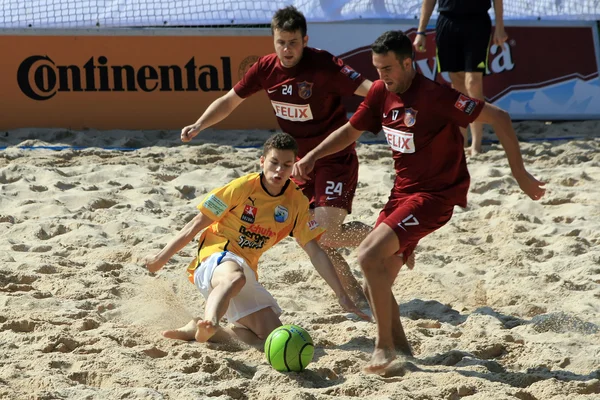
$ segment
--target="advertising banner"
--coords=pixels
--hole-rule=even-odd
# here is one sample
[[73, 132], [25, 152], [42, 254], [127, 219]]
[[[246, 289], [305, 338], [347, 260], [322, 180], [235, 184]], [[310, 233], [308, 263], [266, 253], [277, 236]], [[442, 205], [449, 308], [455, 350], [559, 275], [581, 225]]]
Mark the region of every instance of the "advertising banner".
[[[259, 56], [273, 52], [272, 38], [268, 32], [232, 32], [217, 36], [185, 36], [181, 33], [162, 36], [161, 31], [154, 29], [146, 32], [105, 35], [0, 35], [0, 44], [4, 50], [0, 63], [1, 112], [0, 129], [31, 127], [59, 127], [75, 129], [179, 129], [194, 122], [210, 103], [230, 90]], [[507, 25], [508, 40], [503, 47], [490, 46], [488, 74], [484, 79], [484, 92], [487, 100], [510, 112], [512, 119], [556, 120], [600, 118], [600, 88], [597, 27], [593, 24], [575, 23], [556, 25], [549, 26]], [[345, 23], [309, 23], [309, 46], [325, 49], [338, 56], [373, 80], [378, 78], [376, 70], [372, 67], [370, 45], [384, 30], [403, 29], [413, 40], [415, 32], [414, 24], [400, 23], [349, 22]], [[275, 129], [277, 125], [271, 105], [262, 91], [247, 100], [228, 118], [215, 127], [222, 129]], [[427, 53], [416, 53], [416, 69], [429, 78], [448, 84], [448, 75], [436, 71], [435, 31], [429, 29]], [[362, 99], [356, 96], [346, 100], [349, 112], [353, 112]]]
[[[484, 93], [486, 100], [508, 111], [514, 119], [538, 119], [559, 120], [600, 118], [600, 84], [598, 58], [597, 30], [595, 24], [572, 26], [507, 26], [506, 31], [510, 39], [501, 47], [492, 44], [489, 51], [488, 74], [484, 79]], [[325, 49], [345, 60], [351, 66], [373, 80], [378, 78], [377, 71], [372, 67], [370, 45], [382, 33], [388, 30], [404, 30], [413, 41], [416, 30], [413, 25], [391, 24], [350, 23], [333, 25], [323, 24], [313, 24], [309, 25], [310, 45]], [[449, 76], [437, 73], [435, 33], [432, 29], [427, 32], [427, 52], [416, 54], [416, 69], [427, 77], [442, 83], [450, 84]], [[355, 97], [348, 102], [349, 111], [354, 111], [360, 100]]]
[[[259, 56], [273, 51], [272, 36], [70, 36], [0, 35], [0, 47], [4, 50], [0, 62], [1, 114], [0, 129], [28, 127], [60, 127], [76, 129], [178, 129], [195, 122], [210, 103], [230, 90]], [[276, 121], [265, 93], [258, 93], [242, 103], [231, 116], [216, 127], [224, 129], [274, 128]]]

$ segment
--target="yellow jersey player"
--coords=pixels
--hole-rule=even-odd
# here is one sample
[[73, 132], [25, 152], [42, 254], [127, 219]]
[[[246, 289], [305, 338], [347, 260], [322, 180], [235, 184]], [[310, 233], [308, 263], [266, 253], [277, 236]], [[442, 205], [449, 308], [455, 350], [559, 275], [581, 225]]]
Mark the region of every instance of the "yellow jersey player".
[[[171, 257], [185, 246], [202, 230], [196, 259], [188, 266], [189, 280], [196, 285], [206, 300], [204, 319], [192, 319], [185, 327], [162, 332], [165, 337], [174, 339], [219, 342], [230, 341], [237, 338], [252, 346], [262, 346], [269, 333], [282, 324], [279, 318], [281, 311], [275, 299], [258, 281], [258, 260], [264, 252], [286, 237], [293, 236], [308, 255], [312, 264], [336, 294], [342, 308], [365, 319], [369, 318], [357, 308], [344, 289], [327, 254], [319, 247], [318, 240], [324, 231], [311, 217], [308, 200], [290, 177], [298, 150], [296, 140], [287, 133], [277, 133], [267, 140], [260, 160], [262, 172], [246, 175], [210, 192], [198, 206], [200, 213], [185, 226], [160, 252], [146, 260], [148, 271], [155, 272], [162, 268]], [[218, 322], [225, 316], [234, 328], [221, 327]]]
[[[234, 88], [211, 104], [194, 124], [184, 127], [181, 132], [181, 140], [187, 143], [201, 132], [226, 118], [247, 98], [260, 91], [266, 94], [271, 103], [280, 128], [294, 137], [299, 145], [298, 155], [302, 157], [324, 140], [334, 131], [347, 122], [347, 114], [342, 104], [342, 97], [354, 95], [365, 96], [368, 92], [372, 82], [337, 57], [326, 51], [308, 47], [307, 23], [304, 15], [293, 6], [288, 6], [275, 11], [271, 25], [275, 52], [259, 58], [248, 70]], [[330, 258], [346, 291], [359, 306], [367, 308], [365, 295], [346, 260], [337, 250], [341, 247], [357, 247], [370, 231], [371, 227], [359, 221], [343, 222], [350, 213], [358, 182], [359, 164], [354, 142], [343, 149], [318, 161], [309, 178], [302, 181], [294, 180], [306, 196], [318, 224], [326, 229], [319, 242]]]

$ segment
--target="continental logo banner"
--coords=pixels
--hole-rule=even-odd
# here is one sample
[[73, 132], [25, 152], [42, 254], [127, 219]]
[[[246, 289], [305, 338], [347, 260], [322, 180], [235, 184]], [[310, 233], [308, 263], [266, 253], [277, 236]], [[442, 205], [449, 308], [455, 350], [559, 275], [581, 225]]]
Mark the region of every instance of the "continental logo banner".
[[[3, 112], [0, 128], [5, 129], [28, 127], [60, 127], [76, 129], [179, 129], [195, 121], [210, 103], [230, 90], [259, 56], [273, 51], [272, 37], [267, 36], [0, 36], [0, 45], [5, 51], [0, 63], [0, 77], [2, 92], [0, 102]], [[247, 100], [228, 118], [215, 127], [225, 129], [273, 129], [277, 125], [265, 93], [258, 93]]]

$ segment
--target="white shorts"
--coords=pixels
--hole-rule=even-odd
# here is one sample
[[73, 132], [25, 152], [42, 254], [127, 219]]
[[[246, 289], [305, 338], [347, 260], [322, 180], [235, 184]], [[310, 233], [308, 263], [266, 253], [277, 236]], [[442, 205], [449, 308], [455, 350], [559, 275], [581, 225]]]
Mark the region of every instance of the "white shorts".
[[210, 283], [215, 269], [219, 265], [226, 261], [232, 261], [241, 266], [246, 279], [246, 283], [240, 292], [230, 300], [229, 306], [224, 316], [231, 323], [235, 325], [243, 326], [235, 322], [240, 319], [262, 309], [270, 306], [277, 316], [281, 315], [282, 311], [273, 297], [256, 279], [255, 272], [252, 270], [244, 259], [231, 252], [226, 251], [224, 252], [214, 253], [204, 260], [196, 269], [194, 273], [194, 282], [206, 300], [213, 289]]

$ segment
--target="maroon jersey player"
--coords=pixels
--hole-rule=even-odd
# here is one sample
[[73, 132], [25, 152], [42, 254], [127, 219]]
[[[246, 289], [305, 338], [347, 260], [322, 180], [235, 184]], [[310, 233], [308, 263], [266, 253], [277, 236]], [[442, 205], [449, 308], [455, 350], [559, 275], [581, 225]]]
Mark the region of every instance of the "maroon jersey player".
[[398, 306], [391, 289], [403, 261], [410, 255], [421, 238], [448, 223], [455, 205], [466, 207], [469, 178], [463, 147], [463, 138], [459, 129], [475, 121], [492, 125], [506, 153], [512, 173], [524, 193], [534, 200], [540, 199], [545, 193], [544, 184], [526, 172], [510, 117], [506, 112], [492, 105], [464, 95], [451, 88], [431, 81], [416, 72], [413, 66], [412, 44], [401, 31], [388, 31], [378, 38], [372, 46], [373, 63], [381, 78], [374, 83], [365, 99], [348, 123], [336, 131], [295, 165], [293, 174], [307, 176], [319, 158], [335, 152], [353, 142], [366, 130], [376, 133], [382, 131], [393, 152], [396, 174], [395, 183], [388, 201], [381, 212], [374, 229], [359, 246], [359, 262], [365, 276], [368, 298], [374, 312], [378, 330], [374, 353], [364, 371], [372, 373], [383, 373], [396, 356], [396, 349], [407, 355], [413, 355], [400, 322]]
[[[181, 139], [186, 143], [201, 131], [223, 120], [246, 98], [263, 89], [267, 93], [281, 129], [295, 138], [299, 146], [299, 157], [303, 156], [321, 142], [332, 132], [347, 122], [346, 112], [341, 103], [341, 97], [355, 94], [365, 96], [372, 82], [331, 54], [325, 51], [307, 47], [306, 19], [292, 6], [277, 10], [272, 21], [275, 53], [261, 57], [247, 72], [241, 81], [228, 93], [211, 104], [196, 123], [182, 128]], [[357, 221], [344, 224], [344, 219], [350, 211], [358, 179], [358, 161], [353, 142], [345, 147], [318, 162], [307, 181], [298, 183], [305, 195], [309, 198], [317, 223], [326, 229], [320, 243], [331, 259], [346, 290], [357, 304], [367, 305], [363, 291], [350, 270], [349, 266], [335, 248], [342, 247], [356, 247], [370, 231], [370, 227]]]

